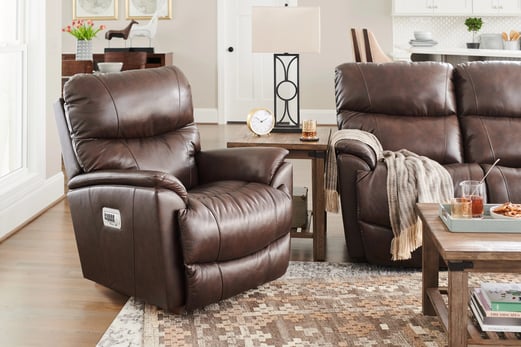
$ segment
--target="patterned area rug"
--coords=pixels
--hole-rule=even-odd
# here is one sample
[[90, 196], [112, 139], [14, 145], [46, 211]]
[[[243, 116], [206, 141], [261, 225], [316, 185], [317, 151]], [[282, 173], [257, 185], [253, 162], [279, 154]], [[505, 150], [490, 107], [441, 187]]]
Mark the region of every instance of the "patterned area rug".
[[[282, 278], [245, 293], [189, 314], [173, 315], [131, 298], [124, 308], [99, 342], [97, 347], [132, 346], [158, 347], [169, 346], [399, 346], [447, 346], [446, 335], [437, 318], [423, 316], [421, 312], [421, 272], [414, 270], [392, 269], [362, 264], [340, 264], [305, 262], [292, 262], [287, 272]], [[471, 285], [477, 285], [481, 280], [498, 281], [497, 275], [471, 277]], [[442, 284], [446, 280], [446, 274], [442, 273]]]

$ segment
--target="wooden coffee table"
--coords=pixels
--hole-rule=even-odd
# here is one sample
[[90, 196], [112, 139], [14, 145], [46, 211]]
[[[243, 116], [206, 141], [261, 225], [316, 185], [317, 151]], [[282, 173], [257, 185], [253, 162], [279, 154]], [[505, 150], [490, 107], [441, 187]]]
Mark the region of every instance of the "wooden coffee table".
[[307, 159], [312, 161], [311, 169], [312, 183], [312, 232], [304, 232], [292, 233], [291, 237], [308, 237], [313, 239], [313, 257], [315, 261], [325, 261], [326, 234], [326, 225], [327, 221], [325, 207], [324, 177], [325, 167], [325, 161], [330, 134], [333, 129], [329, 127], [317, 127], [317, 135], [320, 141], [312, 142], [305, 142], [300, 140], [301, 133], [274, 133], [264, 136], [257, 136], [250, 132], [245, 126], [229, 139], [227, 143], [227, 147], [257, 147], [261, 146], [274, 147], [281, 147], [289, 150], [288, 158], [297, 159]]
[[[468, 272], [510, 272], [514, 273], [521, 272], [521, 233], [472, 233], [450, 232], [439, 217], [437, 204], [417, 204], [416, 209], [423, 223], [423, 269], [422, 275], [423, 279], [422, 294], [423, 314], [428, 315], [438, 315], [448, 334], [449, 347], [474, 345], [504, 346], [521, 345], [520, 341], [512, 333], [506, 333], [507, 340], [498, 340], [496, 333], [488, 333], [489, 339], [483, 339], [478, 330], [468, 319], [468, 305], [469, 299]], [[448, 267], [448, 289], [439, 288], [439, 264], [440, 256]], [[442, 294], [448, 294], [448, 308], [444, 302]]]

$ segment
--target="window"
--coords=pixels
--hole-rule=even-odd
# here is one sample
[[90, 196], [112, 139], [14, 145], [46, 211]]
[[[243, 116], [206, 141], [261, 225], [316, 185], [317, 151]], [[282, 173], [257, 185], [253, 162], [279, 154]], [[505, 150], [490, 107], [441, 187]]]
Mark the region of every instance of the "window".
[[3, 76], [0, 80], [0, 179], [23, 168], [25, 164], [24, 144], [25, 104], [24, 88], [26, 47], [22, 29], [24, 20], [22, 0], [6, 1], [0, 14], [0, 76]]
[[[57, 35], [60, 31], [60, 17], [56, 8], [57, 1], [3, 0], [0, 15], [0, 241], [25, 223], [63, 195], [63, 174], [59, 170], [57, 140], [49, 130], [50, 115], [55, 98], [60, 95], [59, 70], [60, 43]], [[45, 29], [52, 30], [49, 35]]]

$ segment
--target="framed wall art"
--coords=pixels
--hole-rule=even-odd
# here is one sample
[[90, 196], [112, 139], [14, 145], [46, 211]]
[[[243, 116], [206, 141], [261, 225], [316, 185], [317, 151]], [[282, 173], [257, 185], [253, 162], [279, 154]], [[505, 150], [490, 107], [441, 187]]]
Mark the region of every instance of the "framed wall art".
[[86, 19], [109, 20], [113, 20], [117, 19], [118, 9], [117, 4], [118, 0], [73, 0], [73, 19]]
[[158, 19], [172, 19], [172, 0], [126, 0], [126, 19], [151, 19], [158, 11]]

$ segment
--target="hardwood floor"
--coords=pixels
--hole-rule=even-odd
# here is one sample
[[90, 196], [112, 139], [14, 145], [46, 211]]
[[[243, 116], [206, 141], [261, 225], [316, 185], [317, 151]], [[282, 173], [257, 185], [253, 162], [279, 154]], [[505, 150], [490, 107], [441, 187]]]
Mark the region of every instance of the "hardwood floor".
[[[66, 199], [56, 204], [7, 240], [0, 244], [0, 346], [94, 346], [103, 334], [126, 301], [126, 297], [83, 278], [74, 237], [70, 213]], [[340, 214], [336, 215], [328, 214], [328, 227], [326, 260], [332, 262], [347, 262], [347, 256]], [[199, 125], [203, 150], [212, 148], [225, 147], [226, 139], [236, 128], [243, 125]], [[292, 239], [291, 260], [312, 261], [312, 241], [308, 239]], [[294, 164], [294, 178], [296, 186], [310, 186], [309, 161], [299, 160], [291, 160]]]

